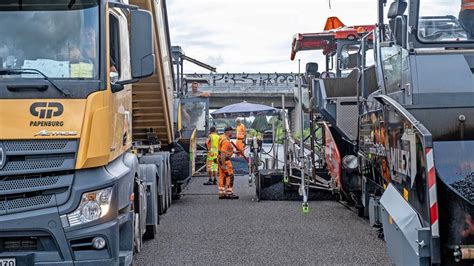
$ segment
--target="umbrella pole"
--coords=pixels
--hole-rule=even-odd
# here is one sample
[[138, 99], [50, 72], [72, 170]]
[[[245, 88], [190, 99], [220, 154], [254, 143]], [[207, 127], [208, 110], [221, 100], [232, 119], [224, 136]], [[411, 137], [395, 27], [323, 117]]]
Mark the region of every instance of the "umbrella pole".
[[307, 213], [309, 211], [307, 191], [305, 181], [305, 163], [304, 150], [305, 152], [304, 143], [304, 123], [303, 100], [303, 95], [301, 83], [301, 58], [298, 61], [298, 77], [299, 75], [298, 84], [299, 99], [300, 117], [300, 153], [299, 151], [301, 167], [300, 169], [301, 179], [301, 185], [300, 190], [303, 197], [303, 201], [302, 208], [304, 213]]
[[286, 112], [285, 101], [285, 97], [286, 96], [282, 95], [282, 112], [281, 119], [283, 122], [283, 153], [284, 159], [283, 170], [284, 176], [283, 178], [285, 185], [288, 183], [288, 175], [287, 171], [288, 157], [288, 143], [287, 139], [286, 122]]
[[[278, 163], [276, 156], [277, 156], [276, 149], [277, 145], [276, 147], [275, 126], [275, 120], [273, 116], [272, 119], [272, 143], [273, 147], [272, 164], [272, 169], [276, 169], [277, 167], [277, 161]], [[272, 107], [274, 107], [274, 103], [272, 101]]]

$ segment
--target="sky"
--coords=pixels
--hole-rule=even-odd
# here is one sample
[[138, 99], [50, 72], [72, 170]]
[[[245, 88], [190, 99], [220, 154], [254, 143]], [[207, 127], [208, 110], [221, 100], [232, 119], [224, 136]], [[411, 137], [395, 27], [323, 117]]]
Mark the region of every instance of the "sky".
[[[298, 66], [297, 59], [301, 59], [301, 68], [303, 72], [305, 62], [317, 62], [324, 67], [324, 59], [320, 51], [306, 51], [298, 53], [295, 61], [290, 60], [291, 43], [293, 36], [298, 33], [321, 32], [328, 16], [338, 16], [345, 25], [375, 24], [377, 13], [376, 0], [331, 0], [331, 10], [329, 6], [329, 0], [167, 0], [171, 40], [172, 45], [177, 45], [181, 46], [186, 55], [207, 63], [217, 68], [219, 73], [255, 73], [259, 72], [266, 73], [278, 72], [283, 73], [298, 73]], [[208, 73], [209, 71], [186, 63], [184, 73]]]

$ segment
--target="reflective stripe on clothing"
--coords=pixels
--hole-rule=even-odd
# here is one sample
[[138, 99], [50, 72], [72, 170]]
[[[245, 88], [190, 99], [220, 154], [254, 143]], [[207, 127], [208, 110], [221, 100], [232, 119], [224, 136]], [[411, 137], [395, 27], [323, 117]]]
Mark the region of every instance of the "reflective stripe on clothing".
[[231, 158], [234, 152], [233, 146], [231, 143], [229, 138], [225, 136], [224, 136], [220, 138], [218, 147], [219, 152], [226, 160]]
[[[227, 194], [233, 194], [234, 175], [231, 161], [224, 161], [224, 165], [219, 164], [219, 177], [218, 181], [219, 193], [220, 195]], [[223, 166], [225, 165], [225, 171], [223, 167]]]
[[217, 173], [218, 171], [218, 169], [217, 158], [210, 160], [207, 161], [207, 171], [209, 172], [213, 172]]

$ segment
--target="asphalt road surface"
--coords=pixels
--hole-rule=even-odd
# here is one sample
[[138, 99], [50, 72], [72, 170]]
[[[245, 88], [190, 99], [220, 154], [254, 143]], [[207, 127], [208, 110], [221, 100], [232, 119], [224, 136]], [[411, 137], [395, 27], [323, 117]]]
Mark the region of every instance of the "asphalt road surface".
[[180, 265], [184, 264], [215, 265], [268, 265], [347, 264], [356, 265], [367, 264], [386, 265], [390, 263], [386, 255], [386, 244], [377, 237], [376, 230], [369, 226], [368, 222], [336, 202], [326, 201], [310, 201], [310, 214], [301, 213], [301, 202], [291, 201], [253, 202], [254, 188], [248, 186], [246, 177], [237, 177], [235, 193], [240, 196], [240, 200], [218, 200], [217, 195], [217, 186], [202, 186], [206, 178], [195, 178], [190, 185], [186, 195], [178, 201], [175, 201], [166, 214], [161, 217], [158, 234], [154, 240], [146, 241], [142, 251], [134, 260], [135, 265]]

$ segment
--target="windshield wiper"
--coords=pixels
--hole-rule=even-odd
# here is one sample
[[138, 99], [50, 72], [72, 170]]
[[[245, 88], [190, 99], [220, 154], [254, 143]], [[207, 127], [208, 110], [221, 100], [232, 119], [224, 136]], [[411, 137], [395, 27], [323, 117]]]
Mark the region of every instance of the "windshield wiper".
[[72, 95], [71, 94], [68, 90], [64, 89], [59, 86], [52, 80], [46, 75], [42, 72], [36, 69], [0, 69], [0, 76], [3, 75], [10, 75], [29, 74], [34, 74], [36, 73], [41, 75], [47, 81], [56, 89], [60, 92], [66, 97], [70, 97]]

